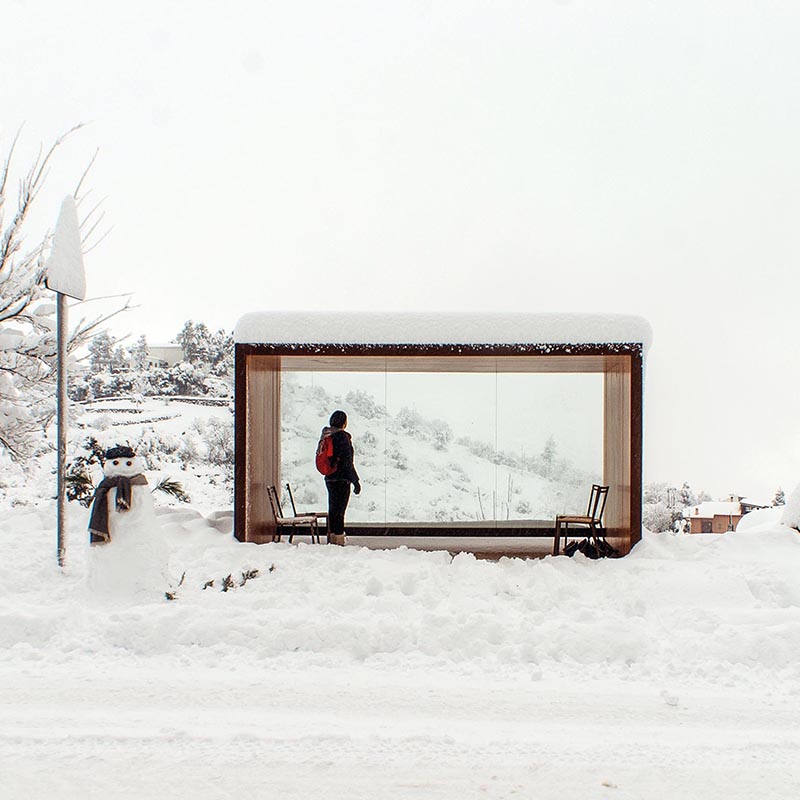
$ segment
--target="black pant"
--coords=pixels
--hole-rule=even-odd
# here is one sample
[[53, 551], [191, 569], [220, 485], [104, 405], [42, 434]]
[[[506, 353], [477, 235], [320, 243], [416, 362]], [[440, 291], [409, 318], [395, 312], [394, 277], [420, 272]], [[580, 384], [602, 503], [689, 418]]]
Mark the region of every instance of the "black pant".
[[344, 518], [350, 495], [351, 485], [349, 481], [339, 480], [326, 481], [326, 485], [328, 493], [328, 533], [339, 535], [344, 533]]

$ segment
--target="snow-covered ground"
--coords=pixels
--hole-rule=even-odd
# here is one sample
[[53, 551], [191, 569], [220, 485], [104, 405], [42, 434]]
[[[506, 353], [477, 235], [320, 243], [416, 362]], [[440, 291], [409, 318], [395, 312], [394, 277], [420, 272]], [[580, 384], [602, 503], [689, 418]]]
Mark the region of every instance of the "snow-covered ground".
[[87, 589], [86, 509], [69, 506], [68, 566], [63, 575], [56, 569], [53, 502], [42, 500], [0, 510], [0, 796], [32, 798], [431, 798], [796, 798], [800, 791], [800, 534], [780, 525], [775, 512], [762, 512], [745, 531], [719, 536], [646, 535], [628, 558], [593, 562], [581, 556], [489, 562], [462, 555], [295, 544], [247, 545], [233, 541], [226, 513], [203, 516], [192, 506], [158, 508], [174, 583], [186, 573], [175, 602], [158, 595], [124, 598], [102, 596]]

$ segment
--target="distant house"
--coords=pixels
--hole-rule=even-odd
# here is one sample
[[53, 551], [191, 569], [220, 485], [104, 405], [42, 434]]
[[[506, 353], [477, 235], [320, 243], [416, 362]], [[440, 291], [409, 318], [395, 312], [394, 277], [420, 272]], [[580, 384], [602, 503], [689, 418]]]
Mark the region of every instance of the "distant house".
[[156, 344], [148, 345], [148, 355], [147, 368], [169, 368], [180, 362], [184, 359], [184, 353], [182, 347], [177, 344], [171, 343], [169, 344]]
[[759, 503], [737, 495], [732, 495], [724, 501], [707, 501], [690, 507], [688, 517], [690, 525], [688, 533], [723, 533], [735, 530], [738, 523], [743, 515], [753, 510], [768, 507], [768, 504]]

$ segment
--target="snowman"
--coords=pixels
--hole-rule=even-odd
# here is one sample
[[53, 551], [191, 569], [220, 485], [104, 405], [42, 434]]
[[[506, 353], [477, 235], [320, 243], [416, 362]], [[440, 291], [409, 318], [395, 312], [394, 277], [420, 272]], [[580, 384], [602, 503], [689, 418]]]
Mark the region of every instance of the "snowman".
[[152, 497], [144, 471], [144, 464], [131, 447], [117, 446], [105, 452], [104, 477], [95, 492], [89, 524], [90, 538], [88, 581], [90, 588], [95, 592], [122, 597], [163, 597], [168, 585], [168, 550], [155, 514]]

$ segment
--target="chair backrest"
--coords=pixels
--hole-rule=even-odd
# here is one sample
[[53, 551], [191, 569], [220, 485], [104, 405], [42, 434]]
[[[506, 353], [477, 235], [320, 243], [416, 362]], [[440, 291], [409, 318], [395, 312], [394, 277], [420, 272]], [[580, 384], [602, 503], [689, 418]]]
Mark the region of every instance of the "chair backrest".
[[288, 481], [285, 485], [291, 504], [294, 517], [297, 516], [297, 511], [290, 484]]
[[597, 484], [593, 484], [587, 509], [587, 516], [591, 517], [596, 523], [601, 523], [609, 490], [609, 486], [602, 486]]
[[272, 511], [276, 520], [283, 518], [282, 509], [275, 485], [269, 485], [267, 488], [267, 493]]

